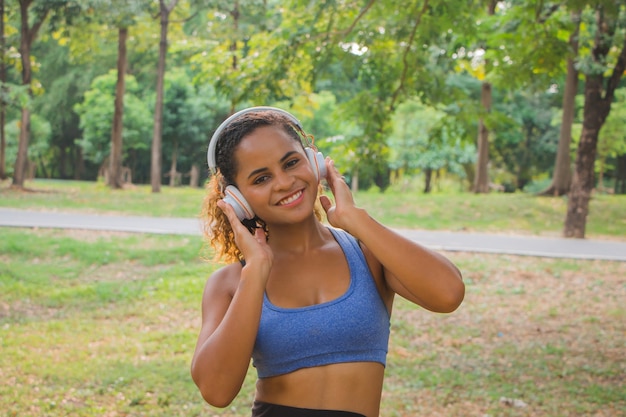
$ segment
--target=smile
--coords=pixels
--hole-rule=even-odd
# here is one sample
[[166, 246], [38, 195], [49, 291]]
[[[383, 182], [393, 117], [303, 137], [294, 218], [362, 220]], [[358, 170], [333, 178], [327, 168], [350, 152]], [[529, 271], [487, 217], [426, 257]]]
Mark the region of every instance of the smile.
[[301, 190], [278, 202], [278, 205], [283, 206], [292, 203], [301, 197], [303, 193], [302, 190]]

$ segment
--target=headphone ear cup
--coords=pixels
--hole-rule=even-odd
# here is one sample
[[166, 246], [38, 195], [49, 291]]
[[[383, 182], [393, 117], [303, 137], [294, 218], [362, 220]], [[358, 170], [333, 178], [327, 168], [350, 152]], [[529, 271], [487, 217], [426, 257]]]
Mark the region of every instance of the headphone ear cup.
[[224, 192], [225, 194], [223, 201], [232, 206], [236, 214], [240, 221], [242, 221], [245, 219], [253, 219], [255, 215], [252, 209], [241, 193], [236, 187], [230, 185], [226, 187]]
[[320, 181], [327, 176], [327, 170], [326, 166], [325, 159], [322, 153], [313, 149], [307, 146], [305, 149], [306, 154], [316, 176], [318, 181]]

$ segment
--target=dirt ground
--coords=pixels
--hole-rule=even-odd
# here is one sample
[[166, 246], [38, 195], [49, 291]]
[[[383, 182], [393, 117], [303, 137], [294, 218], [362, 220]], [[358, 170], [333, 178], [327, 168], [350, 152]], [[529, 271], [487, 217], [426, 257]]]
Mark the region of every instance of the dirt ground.
[[[391, 352], [409, 362], [438, 364], [447, 378], [441, 380], [438, 389], [400, 393], [413, 397], [407, 412], [388, 410], [380, 415], [412, 416], [416, 415], [445, 416], [626, 416], [626, 262], [579, 261], [512, 256], [448, 253], [461, 268], [466, 282], [466, 298], [458, 311], [448, 315], [424, 314], [422, 310], [401, 308], [393, 315], [410, 323], [411, 328], [428, 330], [415, 333], [408, 347], [391, 346]], [[399, 407], [391, 392], [386, 398], [391, 409]]]

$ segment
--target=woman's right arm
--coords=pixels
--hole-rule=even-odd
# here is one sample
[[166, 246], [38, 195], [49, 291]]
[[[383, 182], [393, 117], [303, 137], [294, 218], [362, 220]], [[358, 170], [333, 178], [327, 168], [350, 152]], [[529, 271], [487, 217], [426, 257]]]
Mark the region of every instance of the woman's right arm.
[[247, 373], [259, 323], [265, 286], [264, 280], [260, 278], [258, 268], [249, 263], [242, 269], [237, 263], [223, 268], [212, 275], [207, 282], [202, 300], [202, 325], [191, 366], [191, 375], [206, 402], [217, 407], [227, 407], [239, 392]]
[[238, 263], [227, 266], [215, 272], [208, 280], [204, 291], [202, 305], [202, 325], [191, 366], [191, 375], [206, 402], [217, 407], [227, 407], [239, 392], [247, 373], [259, 325], [265, 288], [271, 267], [273, 258], [263, 231], [258, 228], [254, 236], [238, 221], [231, 207], [221, 203], [220, 207], [227, 215], [235, 233], [235, 240], [246, 260], [246, 265], [242, 268]]

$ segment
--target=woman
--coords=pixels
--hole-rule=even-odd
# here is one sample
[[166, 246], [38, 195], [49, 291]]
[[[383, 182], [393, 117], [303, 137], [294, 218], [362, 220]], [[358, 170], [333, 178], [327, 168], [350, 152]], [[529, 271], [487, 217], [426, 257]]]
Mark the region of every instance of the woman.
[[[401, 236], [377, 222], [355, 204], [349, 188], [332, 161], [302, 144], [309, 139], [295, 117], [279, 109], [260, 107], [243, 110], [230, 117], [216, 130], [209, 147], [208, 162], [215, 174], [210, 182], [203, 210], [206, 220], [206, 234], [218, 255], [231, 262], [213, 273], [206, 283], [202, 304], [202, 325], [191, 367], [192, 376], [205, 400], [215, 407], [227, 407], [239, 393], [252, 358], [258, 374], [252, 417], [377, 417], [379, 412], [393, 300], [395, 293], [433, 312], [451, 312], [459, 306], [464, 296], [464, 286], [459, 270], [444, 257]], [[336, 203], [326, 196], [318, 196], [319, 184], [324, 176]], [[321, 222], [320, 204], [331, 227]]]

